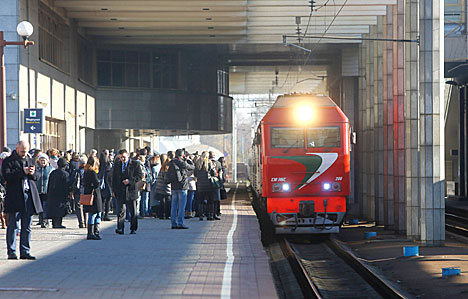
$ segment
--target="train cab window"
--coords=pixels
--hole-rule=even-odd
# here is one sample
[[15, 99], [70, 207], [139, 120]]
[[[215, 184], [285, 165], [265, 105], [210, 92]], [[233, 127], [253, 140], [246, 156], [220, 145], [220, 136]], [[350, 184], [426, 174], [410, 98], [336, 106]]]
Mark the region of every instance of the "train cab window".
[[339, 147], [341, 146], [341, 142], [340, 127], [321, 127], [317, 128], [307, 128], [307, 144], [308, 148], [328, 148]]
[[304, 136], [304, 128], [271, 128], [271, 148], [303, 148], [305, 143]]

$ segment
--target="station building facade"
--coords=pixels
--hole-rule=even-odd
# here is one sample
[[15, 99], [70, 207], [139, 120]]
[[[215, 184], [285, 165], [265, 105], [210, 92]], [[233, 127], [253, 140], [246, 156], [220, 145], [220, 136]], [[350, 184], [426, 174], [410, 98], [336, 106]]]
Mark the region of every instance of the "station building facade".
[[[27, 19], [34, 27], [34, 33], [30, 38], [36, 44], [25, 49], [15, 46], [6, 46], [5, 51], [7, 98], [7, 144], [12, 147], [20, 139], [28, 139], [34, 148], [46, 149], [54, 147], [64, 150], [71, 149], [86, 153], [92, 148], [117, 148], [124, 147], [130, 150], [147, 145], [154, 146], [158, 136], [218, 133], [232, 132], [232, 100], [228, 95], [228, 72], [224, 62], [218, 58], [217, 47], [201, 46], [186, 47], [178, 46], [122, 46], [105, 44], [86, 35], [85, 29], [79, 27], [74, 19], [68, 18], [65, 10], [54, 6], [54, 1], [44, 0], [4, 0], [0, 12], [0, 30], [4, 31], [6, 41], [16, 41], [20, 39], [16, 32], [16, 24]], [[41, 134], [25, 134], [22, 127], [24, 108], [42, 108], [45, 115], [45, 132]]]

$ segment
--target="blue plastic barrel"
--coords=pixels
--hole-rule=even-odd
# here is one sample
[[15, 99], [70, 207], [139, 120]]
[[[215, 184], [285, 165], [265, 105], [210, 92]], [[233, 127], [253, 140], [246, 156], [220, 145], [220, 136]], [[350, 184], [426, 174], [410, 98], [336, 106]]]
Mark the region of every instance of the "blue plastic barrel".
[[364, 235], [365, 239], [371, 239], [372, 237], [376, 237], [377, 235], [377, 233], [375, 232], [365, 232]]
[[405, 257], [415, 256], [419, 256], [419, 246], [404, 246], [403, 249], [403, 253]]
[[448, 268], [442, 268], [442, 276], [448, 276], [461, 275], [461, 271], [460, 267], [450, 267]]

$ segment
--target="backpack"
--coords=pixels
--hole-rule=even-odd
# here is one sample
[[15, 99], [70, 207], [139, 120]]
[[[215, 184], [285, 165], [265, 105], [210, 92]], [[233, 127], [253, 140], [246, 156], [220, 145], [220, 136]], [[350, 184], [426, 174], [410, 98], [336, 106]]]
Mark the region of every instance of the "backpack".
[[136, 187], [139, 192], [144, 191], [146, 187], [147, 183], [146, 176], [146, 167], [144, 166], [145, 165], [139, 164], [143, 175], [141, 180], [136, 183]]
[[183, 180], [184, 179], [182, 175], [181, 171], [179, 167], [175, 162], [171, 162], [169, 165], [168, 172], [167, 170], [166, 177], [166, 181], [169, 183], [181, 183]]

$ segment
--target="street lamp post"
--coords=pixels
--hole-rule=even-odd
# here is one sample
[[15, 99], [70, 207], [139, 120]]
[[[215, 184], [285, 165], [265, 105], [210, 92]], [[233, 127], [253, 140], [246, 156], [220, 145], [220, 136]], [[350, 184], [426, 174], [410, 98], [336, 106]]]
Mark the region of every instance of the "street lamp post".
[[24, 21], [19, 23], [17, 27], [17, 33], [23, 38], [23, 42], [11, 42], [4, 40], [4, 32], [0, 30], [0, 146], [5, 147], [7, 144], [6, 114], [6, 81], [4, 57], [4, 47], [8, 45], [21, 45], [25, 48], [30, 45], [34, 45], [34, 42], [27, 39], [31, 36], [33, 32], [33, 27], [28, 21]]

